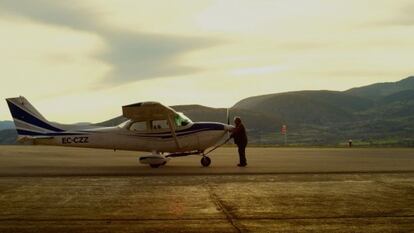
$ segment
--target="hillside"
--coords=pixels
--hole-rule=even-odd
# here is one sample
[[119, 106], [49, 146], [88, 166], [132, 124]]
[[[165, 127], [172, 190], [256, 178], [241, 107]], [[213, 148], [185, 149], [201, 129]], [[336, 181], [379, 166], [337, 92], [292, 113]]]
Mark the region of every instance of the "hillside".
[[0, 121], [0, 130], [9, 129], [13, 129], [14, 127], [14, 123], [11, 121]]
[[0, 144], [15, 144], [16, 142], [17, 137], [17, 133], [15, 129], [2, 129], [4, 130], [0, 130]]
[[354, 113], [368, 108], [374, 105], [372, 100], [346, 94], [341, 92], [329, 91], [301, 91], [299, 92], [292, 92], [253, 97], [242, 100], [235, 104], [233, 108], [243, 109], [247, 109], [251, 111], [263, 113], [267, 115], [281, 118], [288, 124], [320, 124], [344, 122], [348, 121], [357, 120], [358, 116]]
[[366, 86], [355, 88], [345, 91], [345, 93], [356, 96], [367, 98], [374, 100], [377, 100], [383, 97], [391, 95], [402, 91], [409, 90], [414, 90], [414, 76], [412, 76], [397, 82], [378, 83]]
[[[414, 145], [414, 76], [394, 83], [381, 83], [353, 89], [344, 92], [326, 91], [304, 91], [283, 93], [266, 95], [247, 98], [236, 103], [233, 107], [265, 114], [269, 117], [280, 117], [289, 127], [289, 134], [290, 142], [297, 144], [307, 144], [318, 145], [344, 143], [350, 138], [365, 144], [389, 144]], [[261, 143], [280, 143], [281, 137], [274, 135], [261, 140]], [[263, 128], [261, 132], [265, 134], [269, 131]]]
[[397, 93], [386, 96], [378, 100], [373, 107], [368, 109], [363, 113], [371, 116], [375, 118], [381, 118], [385, 119], [394, 118], [399, 118], [410, 117], [414, 116], [414, 90], [405, 90]]
[[[393, 145], [414, 146], [414, 77], [409, 77], [394, 83], [380, 83], [351, 89], [343, 92], [322, 90], [318, 91], [302, 91], [272, 94], [246, 98], [235, 104], [230, 110], [230, 117], [239, 116], [243, 119], [248, 131], [250, 142], [257, 144], [267, 144], [278, 145], [283, 144], [284, 138], [280, 133], [280, 127], [284, 124], [288, 125], [288, 143], [296, 145], [332, 145], [343, 144], [351, 138], [355, 143], [363, 145]], [[205, 121], [226, 122], [226, 108], [214, 108], [198, 105], [178, 105], [171, 107], [178, 111], [182, 112], [194, 121]], [[0, 134], [0, 143], [11, 143], [16, 136], [14, 130], [2, 130]], [[127, 119], [120, 116], [94, 125], [107, 126], [118, 125]], [[4, 125], [10, 127], [10, 121], [0, 125]]]

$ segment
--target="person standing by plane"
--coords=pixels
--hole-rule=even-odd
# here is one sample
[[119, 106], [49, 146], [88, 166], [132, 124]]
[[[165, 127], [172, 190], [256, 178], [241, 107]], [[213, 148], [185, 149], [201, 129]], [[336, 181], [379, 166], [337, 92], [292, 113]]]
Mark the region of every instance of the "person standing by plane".
[[240, 117], [235, 117], [234, 120], [235, 128], [234, 128], [230, 130], [231, 134], [229, 137], [234, 139], [234, 143], [238, 146], [238, 150], [240, 162], [237, 166], [241, 167], [245, 167], [247, 164], [245, 152], [245, 149], [247, 145], [248, 141], [246, 131], [244, 125], [243, 125]]

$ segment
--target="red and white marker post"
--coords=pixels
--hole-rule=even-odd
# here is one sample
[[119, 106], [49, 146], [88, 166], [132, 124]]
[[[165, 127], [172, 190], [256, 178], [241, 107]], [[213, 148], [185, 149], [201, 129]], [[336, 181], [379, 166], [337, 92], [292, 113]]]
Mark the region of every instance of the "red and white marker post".
[[281, 132], [282, 135], [284, 135], [284, 144], [287, 145], [287, 126], [286, 125], [282, 125]]

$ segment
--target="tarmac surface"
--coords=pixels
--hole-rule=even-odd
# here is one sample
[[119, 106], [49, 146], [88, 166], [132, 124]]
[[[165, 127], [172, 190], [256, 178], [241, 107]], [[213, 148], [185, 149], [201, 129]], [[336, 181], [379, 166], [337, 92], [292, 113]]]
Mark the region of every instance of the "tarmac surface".
[[340, 149], [302, 148], [247, 148], [248, 168], [236, 168], [237, 157], [235, 148], [222, 148], [212, 153], [212, 166], [202, 169], [198, 156], [175, 158], [164, 167], [153, 169], [137, 163], [137, 157], [143, 153], [117, 151], [48, 147], [20, 146], [0, 146], [0, 232], [414, 232], [414, 149], [370, 149], [344, 148]]

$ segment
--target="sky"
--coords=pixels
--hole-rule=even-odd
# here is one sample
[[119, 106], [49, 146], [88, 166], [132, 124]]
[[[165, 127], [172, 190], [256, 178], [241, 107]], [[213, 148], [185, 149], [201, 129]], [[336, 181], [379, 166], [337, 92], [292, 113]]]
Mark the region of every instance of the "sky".
[[[265, 94], [301, 90], [344, 90], [373, 83], [397, 81], [413, 74], [414, 48], [414, 3], [410, 0], [199, 0], [147, 0], [77, 0], [65, 1], [43, 0], [0, 0], [0, 99], [23, 95], [49, 120], [65, 123], [84, 122], [100, 122], [121, 114], [121, 106], [143, 101], [158, 101], [167, 105], [198, 104], [214, 107], [230, 107], [243, 98]], [[0, 120], [7, 120], [11, 118], [5, 101], [0, 101]]]

